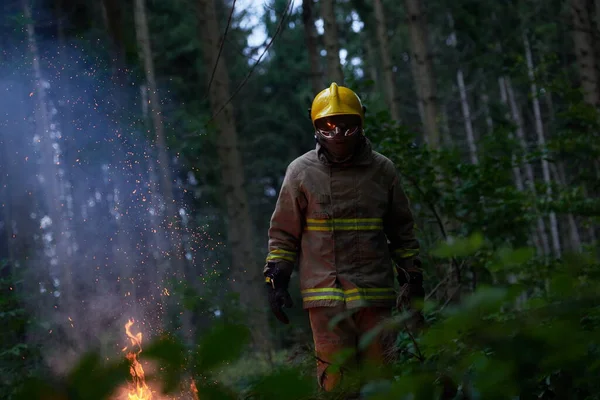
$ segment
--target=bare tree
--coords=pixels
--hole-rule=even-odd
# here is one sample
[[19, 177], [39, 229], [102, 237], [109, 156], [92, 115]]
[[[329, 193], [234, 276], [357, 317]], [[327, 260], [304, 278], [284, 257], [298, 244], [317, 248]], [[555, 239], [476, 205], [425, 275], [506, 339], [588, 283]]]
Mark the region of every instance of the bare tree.
[[[524, 155], [528, 152], [523, 123], [520, 110], [517, 103], [510, 78], [505, 76], [501, 78], [500, 83], [506, 91], [507, 99], [510, 110], [512, 120], [516, 126], [516, 135], [522, 151]], [[543, 254], [547, 255], [550, 254], [550, 246], [545, 224], [542, 216], [538, 215], [537, 222], [537, 230], [538, 236], [541, 242], [541, 249], [543, 250]], [[535, 186], [535, 179], [532, 166], [528, 161], [524, 165], [526, 179], [525, 183], [532, 194], [535, 196], [537, 192]]]
[[422, 120], [425, 134], [425, 138], [430, 146], [435, 149], [439, 147], [440, 143], [438, 121], [439, 117], [437, 87], [434, 74], [432, 56], [429, 46], [428, 39], [428, 31], [426, 19], [422, 9], [422, 5], [420, 0], [405, 0], [405, 5], [410, 35], [411, 53], [411, 59], [413, 74], [417, 91], [418, 100], [422, 109]]
[[[544, 129], [542, 121], [537, 85], [535, 80], [533, 60], [530, 44], [528, 39], [526, 33], [523, 33], [523, 37], [526, 59], [528, 70], [528, 75], [530, 82], [530, 89], [532, 97], [536, 134], [540, 148], [544, 149], [546, 145], [545, 140]], [[561, 248], [556, 214], [552, 210], [549, 215], [552, 244], [554, 254], [558, 259], [561, 255]], [[552, 196], [552, 191], [551, 187], [552, 183], [550, 172], [549, 164], [546, 158], [542, 156], [542, 170], [544, 182], [547, 188], [546, 194], [550, 199]]]
[[393, 120], [400, 121], [400, 117], [399, 108], [396, 96], [397, 96], [394, 76], [393, 65], [390, 55], [390, 50], [388, 40], [387, 26], [385, 16], [385, 12], [382, 0], [374, 0], [374, 4], [375, 24], [377, 32], [377, 39], [379, 43], [380, 56], [382, 65], [385, 84], [385, 92], [387, 104], [390, 111], [390, 114]]
[[70, 264], [63, 262], [67, 254], [68, 241], [67, 234], [64, 224], [66, 220], [62, 214], [63, 208], [61, 201], [61, 182], [59, 170], [59, 161], [60, 157], [59, 148], [56, 143], [57, 137], [55, 129], [51, 127], [49, 102], [47, 96], [48, 81], [44, 80], [31, 9], [28, 0], [22, 0], [24, 15], [27, 21], [26, 27], [29, 49], [32, 59], [32, 67], [34, 75], [34, 91], [36, 100], [35, 119], [36, 134], [39, 139], [41, 160], [39, 174], [41, 184], [45, 191], [48, 213], [51, 223], [50, 230], [52, 234], [56, 260], [55, 264], [61, 267], [61, 271], [50, 271], [49, 276], [59, 276], [62, 281], [60, 285], [61, 296], [68, 301], [63, 301], [63, 307], [70, 307], [71, 289], [72, 289]]
[[[240, 304], [248, 314], [254, 337], [259, 347], [265, 349], [269, 348], [268, 335], [268, 324], [263, 308], [264, 300], [259, 290], [262, 282], [261, 271], [256, 260], [254, 248], [254, 235], [247, 194], [244, 188], [244, 175], [235, 122], [234, 108], [230, 100], [230, 83], [226, 61], [223, 57], [219, 57], [220, 39], [214, 0], [198, 0], [198, 22], [203, 50], [205, 65], [214, 67], [214, 77], [208, 93], [210, 105], [213, 112], [216, 128], [219, 132], [219, 137], [216, 143], [221, 174], [221, 187], [227, 210], [227, 234], [231, 252], [232, 289], [240, 294]], [[207, 82], [211, 81], [211, 76], [207, 74]]]
[[341, 85], [344, 83], [344, 78], [339, 56], [340, 50], [338, 36], [338, 27], [336, 22], [335, 5], [335, 0], [323, 0], [321, 3], [321, 11], [324, 24], [324, 41], [326, 53], [327, 67], [327, 79]]
[[600, 98], [598, 72], [598, 67], [595, 55], [594, 43], [592, 25], [587, 8], [587, 0], [570, 0], [569, 4], [570, 8], [573, 25], [573, 39], [577, 61], [579, 68], [580, 77], [586, 103], [594, 107], [600, 106]]
[[165, 202], [167, 218], [167, 230], [172, 236], [172, 262], [175, 272], [182, 279], [184, 274], [182, 244], [180, 239], [177, 208], [173, 194], [173, 186], [165, 132], [162, 117], [161, 107], [156, 85], [153, 58], [145, 7], [145, 0], [135, 0], [134, 18], [140, 58], [144, 68], [147, 85], [150, 114], [153, 122], [155, 144], [158, 154], [158, 164], [161, 194]]
[[320, 59], [318, 51], [318, 37], [315, 25], [314, 12], [314, 0], [303, 0], [302, 7], [302, 14], [304, 27], [305, 41], [307, 48], [309, 59], [311, 84], [313, 92], [315, 95], [323, 89], [323, 84], [322, 80], [323, 76], [320, 64]]
[[[464, 76], [462, 68], [459, 66], [456, 73], [457, 79], [457, 84], [459, 91], [464, 124], [470, 158], [473, 164], [479, 164], [478, 158], [471, 115], [471, 112], [464, 80]], [[451, 40], [452, 47], [456, 48], [457, 42], [456, 34], [454, 31], [454, 21], [452, 16], [449, 12], [447, 15], [449, 23], [451, 29], [452, 41]]]
[[[523, 180], [516, 156], [514, 152], [512, 152], [511, 157], [512, 166], [515, 185], [519, 191], [523, 191], [524, 187]], [[510, 110], [507, 114], [507, 119], [511, 119], [515, 120], [514, 114], [511, 118], [511, 114], [514, 108], [510, 107], [509, 108], [509, 104], [506, 86], [505, 79], [506, 78], [502, 77], [498, 78], [501, 101]]]

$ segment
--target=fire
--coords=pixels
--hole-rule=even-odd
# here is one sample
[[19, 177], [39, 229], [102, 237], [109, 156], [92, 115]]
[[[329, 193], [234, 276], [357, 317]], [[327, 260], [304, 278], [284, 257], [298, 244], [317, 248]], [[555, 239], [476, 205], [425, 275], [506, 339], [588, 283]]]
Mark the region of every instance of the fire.
[[147, 385], [145, 379], [144, 369], [138, 360], [138, 357], [142, 351], [142, 333], [140, 332], [135, 335], [131, 333], [131, 328], [134, 322], [131, 318], [125, 325], [125, 332], [131, 343], [129, 351], [127, 346], [122, 350], [127, 352], [126, 357], [130, 363], [130, 372], [132, 379], [128, 393], [128, 400], [149, 400], [153, 399], [153, 393]]
[[194, 380], [192, 380], [190, 386], [190, 387], [193, 397], [194, 400], [199, 400], [198, 390], [197, 388]]
[[[146, 383], [144, 370], [139, 360], [139, 356], [142, 351], [142, 332], [134, 334], [130, 331], [134, 323], [134, 319], [129, 319], [125, 326], [125, 331], [131, 345], [126, 347], [121, 350], [126, 353], [126, 358], [130, 364], [130, 372], [132, 379], [127, 388], [123, 388], [123, 392], [120, 392], [118, 400], [170, 400], [175, 399], [170, 397], [164, 397], [151, 390]], [[189, 389], [190, 392], [182, 397], [175, 397], [188, 399], [190, 394], [194, 400], [199, 400], [198, 388], [192, 378]]]

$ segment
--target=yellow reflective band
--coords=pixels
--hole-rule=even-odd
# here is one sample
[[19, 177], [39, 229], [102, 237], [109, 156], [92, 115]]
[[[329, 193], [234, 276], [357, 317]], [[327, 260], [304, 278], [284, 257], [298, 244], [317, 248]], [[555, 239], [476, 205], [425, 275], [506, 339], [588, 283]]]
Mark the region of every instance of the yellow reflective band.
[[327, 295], [325, 296], [318, 296], [306, 298], [303, 299], [303, 302], [313, 301], [324, 300], [332, 300], [343, 301], [344, 299], [343, 297], [339, 296], [331, 296]]
[[391, 300], [396, 299], [396, 295], [393, 288], [356, 288], [352, 289], [346, 290], [344, 292], [346, 302], [349, 302], [361, 300], [367, 301], [372, 300]]
[[348, 302], [363, 301], [388, 300], [396, 300], [396, 295], [393, 288], [356, 288], [345, 290], [338, 288], [313, 288], [302, 290], [301, 293], [303, 298], [303, 302], [326, 300], [335, 300]]
[[291, 251], [280, 249], [275, 249], [270, 252], [272, 254], [281, 254], [296, 255], [296, 253], [295, 251]]
[[316, 288], [314, 289], [310, 289], [302, 290], [301, 293], [303, 301], [324, 300], [326, 299], [344, 301], [344, 295], [342, 290], [337, 288]]
[[297, 253], [296, 252], [280, 249], [273, 249], [269, 254], [266, 259], [267, 263], [269, 261], [280, 260], [284, 260], [292, 262], [295, 262]]
[[419, 253], [419, 249], [396, 249], [393, 253], [401, 258], [406, 258], [418, 255]]
[[266, 259], [268, 263], [268, 261], [279, 260], [279, 259], [288, 261], [293, 262], [295, 262], [295, 257], [292, 257], [280, 255], [268, 255]]
[[310, 289], [305, 289], [300, 292], [303, 294], [308, 293], [312, 293], [331, 292], [339, 292], [340, 294], [343, 293], [343, 290], [338, 288], [314, 288]]
[[380, 218], [356, 218], [354, 219], [306, 219], [307, 225], [305, 230], [312, 231], [320, 231], [343, 230], [379, 230], [383, 228], [383, 220]]

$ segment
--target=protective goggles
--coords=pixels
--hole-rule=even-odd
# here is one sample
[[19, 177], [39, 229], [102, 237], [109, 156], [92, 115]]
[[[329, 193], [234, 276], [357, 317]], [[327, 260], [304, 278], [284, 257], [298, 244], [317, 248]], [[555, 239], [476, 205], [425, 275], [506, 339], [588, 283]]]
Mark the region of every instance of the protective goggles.
[[346, 137], [351, 136], [361, 131], [360, 121], [350, 120], [341, 120], [329, 119], [327, 118], [323, 120], [318, 122], [316, 129], [317, 133], [325, 138], [330, 139], [337, 137]]

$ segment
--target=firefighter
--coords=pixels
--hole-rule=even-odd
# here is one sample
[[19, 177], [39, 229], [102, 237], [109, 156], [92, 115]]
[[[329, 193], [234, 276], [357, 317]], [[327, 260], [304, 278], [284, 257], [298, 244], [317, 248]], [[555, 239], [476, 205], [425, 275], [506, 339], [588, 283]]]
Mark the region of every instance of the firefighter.
[[[309, 111], [315, 131], [316, 148], [295, 159], [288, 166], [270, 223], [267, 260], [264, 272], [271, 309], [279, 320], [287, 324], [289, 320], [281, 308], [293, 306], [288, 286], [294, 266], [298, 264], [303, 309], [307, 309], [313, 337], [317, 362], [317, 380], [321, 389], [329, 392], [340, 383], [344, 369], [327, 368], [334, 363], [334, 354], [352, 348], [361, 360], [384, 365], [389, 361], [386, 355], [392, 344], [381, 334], [359, 355], [356, 346], [361, 336], [392, 315], [393, 306], [409, 311], [416, 298], [423, 298], [422, 273], [418, 259], [419, 244], [415, 237], [413, 217], [394, 164], [387, 158], [374, 150], [364, 132], [365, 108], [357, 94], [348, 88], [333, 84], [317, 94]], [[348, 315], [330, 330], [329, 325], [333, 318], [341, 313]], [[394, 266], [401, 290], [398, 296], [394, 288]]]

